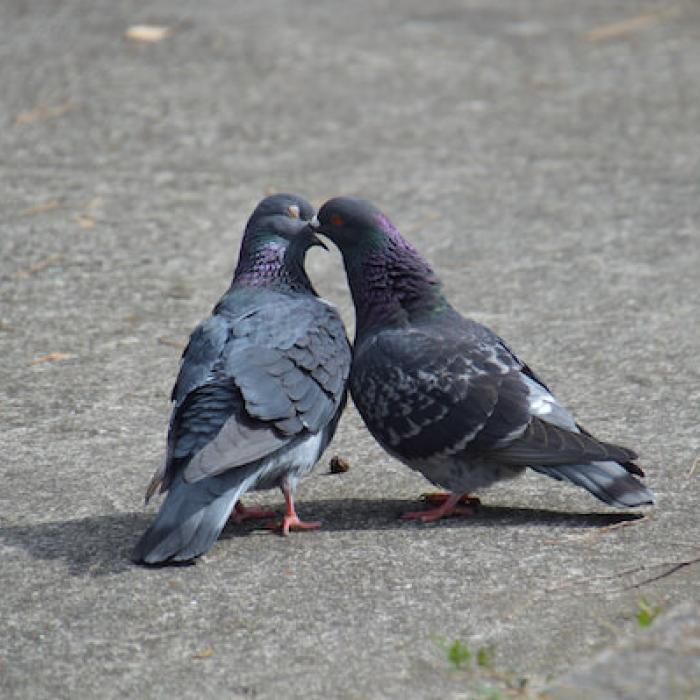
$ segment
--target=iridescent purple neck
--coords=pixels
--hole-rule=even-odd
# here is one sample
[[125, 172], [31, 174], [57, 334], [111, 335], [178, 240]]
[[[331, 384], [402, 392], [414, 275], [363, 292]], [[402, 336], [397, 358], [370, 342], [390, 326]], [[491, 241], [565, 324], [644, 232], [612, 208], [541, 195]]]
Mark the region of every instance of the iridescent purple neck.
[[383, 232], [388, 240], [393, 244], [399, 248], [408, 251], [423, 262], [426, 268], [430, 269], [427, 263], [418, 252], [402, 235], [386, 215], [381, 212], [375, 215], [379, 230]]
[[289, 254], [289, 248], [277, 241], [269, 241], [255, 247], [253, 251], [248, 251], [243, 248], [234, 275], [234, 284], [242, 286], [257, 287], [280, 287], [293, 290], [301, 289], [314, 291], [303, 266], [303, 258], [299, 260]]
[[362, 255], [345, 262], [357, 315], [356, 322], [358, 336], [367, 329], [382, 325], [402, 325], [416, 321], [419, 317], [449, 307], [441, 292], [441, 283], [429, 265], [412, 245], [406, 241], [389, 219], [382, 214], [376, 214], [378, 236], [373, 246]]

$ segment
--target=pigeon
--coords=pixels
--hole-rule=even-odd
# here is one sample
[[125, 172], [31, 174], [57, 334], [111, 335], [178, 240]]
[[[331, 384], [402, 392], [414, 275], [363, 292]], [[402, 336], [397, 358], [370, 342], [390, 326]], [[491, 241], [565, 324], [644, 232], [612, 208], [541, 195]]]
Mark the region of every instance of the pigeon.
[[212, 315], [196, 327], [183, 354], [173, 393], [165, 462], [155, 474], [146, 492], [146, 503], [157, 490], [168, 493], [156, 517], [137, 544], [131, 557], [136, 563], [159, 564], [190, 561], [209, 551], [236, 507], [235, 519], [265, 514], [239, 505], [241, 496], [248, 491], [281, 487], [286, 503], [286, 512], [280, 526], [284, 535], [291, 529], [317, 528], [321, 523], [300, 521], [294, 506], [294, 492], [300, 477], [311, 471], [333, 436], [346, 402], [351, 353], [344, 326], [334, 306], [318, 297], [304, 269], [305, 252], [312, 246], [323, 245], [306, 223], [314, 218], [313, 207], [299, 196], [278, 193], [261, 201], [248, 220], [232, 284], [213, 309]]
[[434, 508], [406, 513], [403, 517], [429, 522], [449, 515], [472, 514], [478, 499], [470, 497], [471, 492], [522, 474], [526, 468], [580, 486], [605, 503], [617, 507], [634, 507], [654, 503], [654, 495], [633, 475], [644, 476], [632, 450], [597, 440], [579, 425], [538, 376], [490, 329], [460, 314], [446, 299], [439, 279], [423, 257], [406, 241], [387, 217], [369, 201], [340, 196], [323, 204], [313, 229], [333, 241], [341, 251], [356, 312], [356, 331], [349, 384], [350, 394], [369, 431], [387, 452], [448, 492], [432, 495]]

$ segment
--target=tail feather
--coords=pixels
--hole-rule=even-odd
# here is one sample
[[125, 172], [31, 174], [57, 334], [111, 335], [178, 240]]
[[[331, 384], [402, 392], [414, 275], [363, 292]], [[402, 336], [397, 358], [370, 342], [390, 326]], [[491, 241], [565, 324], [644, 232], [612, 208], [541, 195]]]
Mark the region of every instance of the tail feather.
[[582, 464], [531, 466], [534, 470], [558, 480], [564, 480], [584, 488], [600, 500], [611, 506], [620, 507], [635, 507], [655, 504], [654, 494], [647, 488], [622, 465], [612, 461], [605, 461]]
[[132, 553], [132, 560], [137, 563], [158, 564], [169, 562], [185, 562], [200, 556], [209, 550], [221, 533], [236, 503], [253, 484], [256, 475], [253, 469], [237, 469], [192, 483], [185, 482], [181, 474], [174, 480], [157, 516], [138, 542]]

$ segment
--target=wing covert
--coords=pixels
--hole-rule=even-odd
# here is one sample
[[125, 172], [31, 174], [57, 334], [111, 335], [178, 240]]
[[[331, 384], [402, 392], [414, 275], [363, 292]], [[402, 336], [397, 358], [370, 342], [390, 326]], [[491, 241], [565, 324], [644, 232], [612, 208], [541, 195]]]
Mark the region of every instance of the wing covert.
[[274, 303], [251, 309], [238, 317], [214, 315], [196, 328], [185, 351], [173, 395], [175, 401], [169, 434], [167, 465], [175, 459], [188, 464], [185, 478], [195, 480], [245, 464], [274, 452], [304, 431], [318, 432], [338, 415], [345, 402], [345, 385], [350, 365], [350, 351], [342, 322], [333, 308], [319, 300], [297, 300], [284, 297]]

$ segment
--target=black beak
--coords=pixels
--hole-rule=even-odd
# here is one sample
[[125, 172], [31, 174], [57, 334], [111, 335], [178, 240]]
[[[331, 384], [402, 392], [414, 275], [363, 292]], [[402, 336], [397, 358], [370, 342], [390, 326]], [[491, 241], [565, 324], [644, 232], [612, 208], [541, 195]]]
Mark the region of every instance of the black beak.
[[319, 238], [315, 235], [315, 231], [320, 227], [320, 224], [317, 217], [315, 216], [308, 222], [307, 226], [310, 232], [310, 237], [311, 241], [309, 247], [318, 246], [322, 247], [324, 250], [328, 251], [329, 250], [325, 243]]
[[319, 246], [323, 248], [323, 249], [327, 251], [329, 250], [326, 244], [319, 238], [315, 235], [312, 235], [312, 239], [311, 246]]

